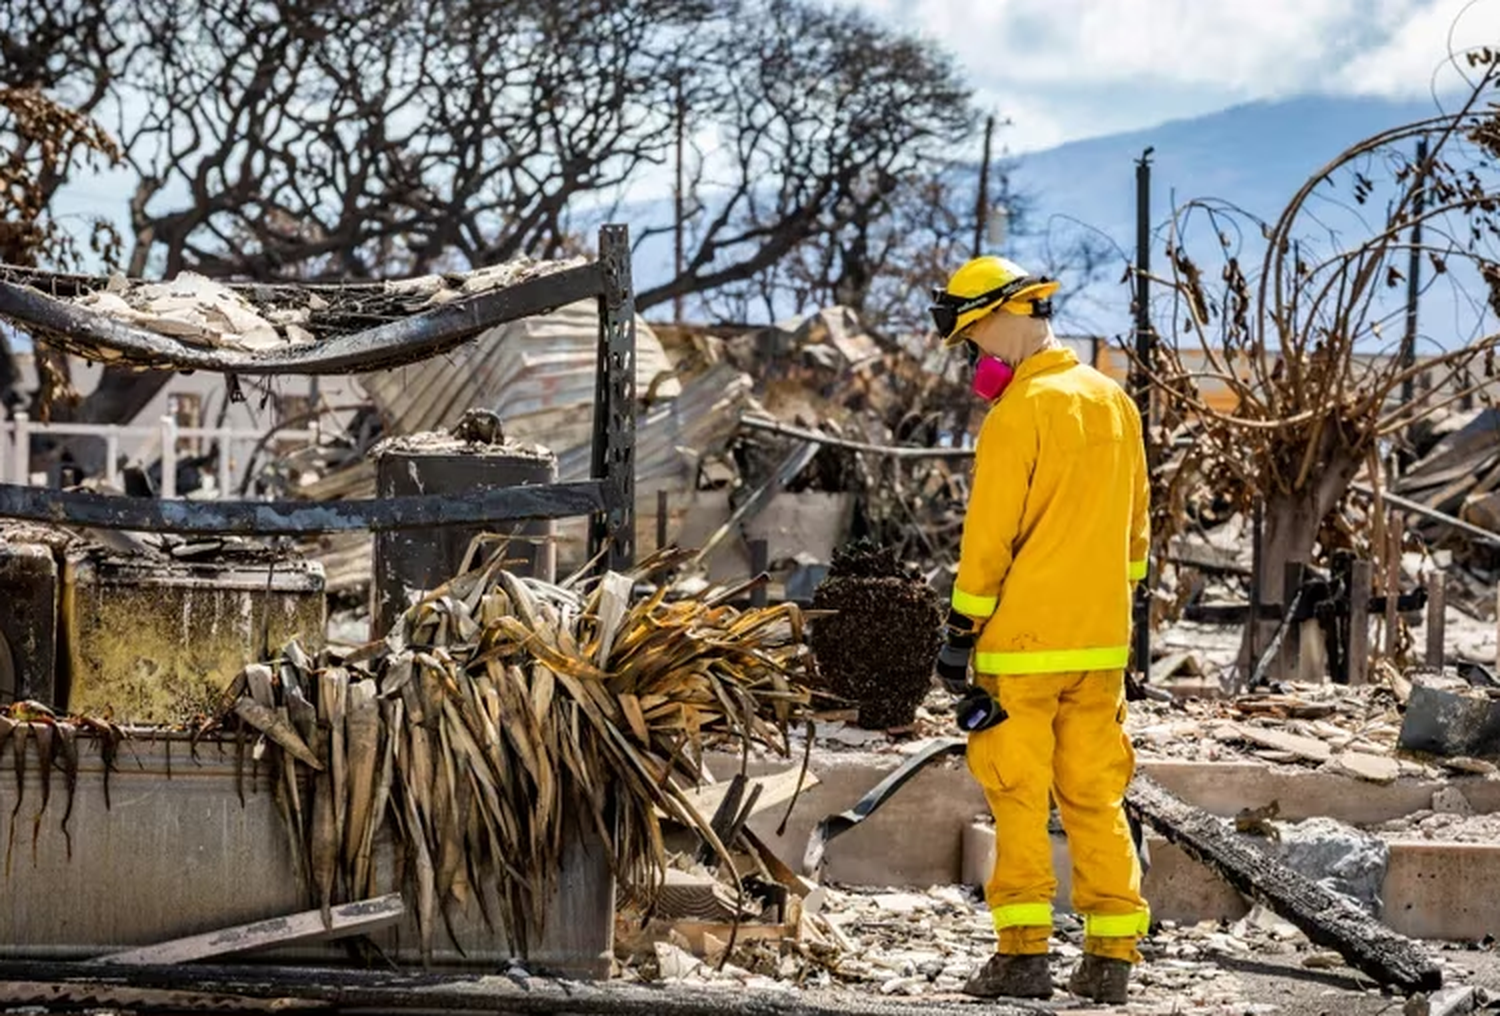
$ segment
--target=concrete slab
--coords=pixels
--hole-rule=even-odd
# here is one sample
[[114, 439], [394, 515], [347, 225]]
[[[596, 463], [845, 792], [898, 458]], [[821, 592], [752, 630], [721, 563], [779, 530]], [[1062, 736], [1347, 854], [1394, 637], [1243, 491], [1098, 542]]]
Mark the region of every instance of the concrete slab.
[[1488, 934], [1500, 934], [1500, 845], [1397, 841], [1391, 843], [1389, 865], [1384, 885], [1384, 918], [1392, 929], [1412, 937], [1478, 941]]
[[[1500, 933], [1500, 845], [1395, 841], [1390, 844], [1389, 866], [1382, 886], [1383, 922], [1398, 933], [1417, 939], [1453, 941], [1479, 941], [1487, 935]], [[1153, 835], [1147, 836], [1152, 866], [1142, 883], [1155, 918], [1191, 925], [1202, 921], [1237, 920], [1250, 911], [1247, 900], [1178, 848]], [[964, 883], [982, 886], [994, 862], [994, 826], [976, 822], [964, 831]], [[1065, 838], [1054, 836], [1054, 865], [1059, 877], [1059, 890], [1053, 904], [1060, 909], [1070, 908], [1068, 870], [1070, 863]]]
[[[60, 824], [68, 803], [61, 774], [53, 768], [51, 798], [34, 833], [31, 818], [41, 803], [42, 785], [33, 743], [18, 826], [4, 825], [6, 839], [14, 832], [0, 881], [0, 959], [83, 959], [215, 932], [237, 925], [274, 921], [304, 911], [309, 903], [296, 871], [266, 765], [243, 767], [243, 804], [240, 800], [233, 742], [206, 740], [192, 758], [185, 735], [134, 739], [121, 749], [118, 769], [109, 775], [111, 805], [105, 806], [104, 765], [95, 742], [81, 736], [78, 784], [67, 831]], [[567, 835], [545, 932], [533, 943], [528, 969], [595, 978], [606, 975], [613, 951], [615, 886], [600, 843]], [[461, 954], [440, 928], [433, 946], [435, 966], [501, 969], [515, 956], [502, 931], [490, 931], [473, 896], [453, 911], [453, 927], [466, 953]], [[395, 925], [370, 934], [380, 949], [400, 964], [421, 962], [414, 907]], [[271, 963], [328, 963], [348, 959], [340, 944], [321, 942], [275, 946], [256, 957]], [[376, 893], [400, 892], [388, 822], [374, 843]], [[11, 751], [0, 756], [0, 822], [18, 805]], [[492, 916], [498, 912], [498, 896], [492, 883], [484, 887]]]
[[[1500, 810], [1500, 782], [1489, 782], [1481, 777], [1465, 777], [1444, 781], [1403, 778], [1387, 784], [1377, 784], [1335, 771], [1276, 767], [1257, 762], [1207, 763], [1177, 761], [1142, 761], [1138, 769], [1187, 802], [1222, 817], [1231, 817], [1246, 807], [1260, 807], [1275, 799], [1280, 805], [1278, 817], [1291, 822], [1322, 815], [1353, 825], [1369, 825], [1390, 821], [1431, 807], [1432, 795], [1445, 786], [1459, 786], [1478, 811]], [[1472, 787], [1484, 803], [1469, 794]]]
[[[1188, 802], [1224, 817], [1277, 800], [1281, 818], [1290, 821], [1321, 815], [1359, 826], [1388, 821], [1431, 807], [1434, 792], [1446, 786], [1459, 786], [1478, 812], [1500, 810], [1500, 782], [1470, 776], [1445, 782], [1405, 779], [1383, 786], [1328, 771], [1276, 768], [1264, 763], [1205, 763], [1151, 760], [1141, 762], [1139, 769]], [[953, 883], [963, 878], [963, 836], [975, 817], [988, 815], [988, 803], [961, 759], [936, 764], [917, 776], [865, 823], [839, 837], [827, 850], [826, 880], [849, 885], [927, 886]], [[776, 834], [786, 809], [770, 809], [749, 824], [783, 860], [799, 871], [808, 836], [821, 818], [848, 809], [902, 761], [904, 757], [852, 752], [815, 752], [810, 767], [822, 781], [801, 793], [782, 836]], [[716, 779], [728, 779], [741, 766], [739, 756], [712, 753], [705, 761]], [[748, 774], [758, 777], [800, 767], [800, 759], [751, 762]]]

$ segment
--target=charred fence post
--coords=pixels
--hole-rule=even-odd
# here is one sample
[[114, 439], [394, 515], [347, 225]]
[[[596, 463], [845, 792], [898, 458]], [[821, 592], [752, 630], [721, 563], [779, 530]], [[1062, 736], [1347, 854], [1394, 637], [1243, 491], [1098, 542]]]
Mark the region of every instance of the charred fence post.
[[1369, 561], [1356, 559], [1350, 565], [1348, 585], [1349, 613], [1345, 656], [1347, 660], [1348, 684], [1353, 685], [1364, 685], [1368, 679], [1369, 658], [1370, 602], [1372, 583], [1372, 569]]
[[603, 570], [625, 571], [634, 563], [635, 433], [635, 310], [628, 235], [625, 226], [603, 226], [600, 231], [600, 258], [604, 285], [600, 300], [599, 361], [593, 431], [592, 476], [605, 484], [607, 509], [595, 518], [590, 535], [589, 560], [603, 556], [599, 563]]
[[1281, 603], [1285, 631], [1276, 663], [1276, 673], [1280, 680], [1297, 678], [1300, 667], [1302, 644], [1302, 625], [1294, 615], [1300, 608], [1299, 593], [1302, 587], [1306, 565], [1300, 561], [1287, 561], [1284, 566], [1282, 598]]
[[1441, 670], [1445, 661], [1445, 576], [1440, 572], [1432, 572], [1425, 578], [1428, 596], [1426, 620], [1426, 640], [1425, 663], [1430, 668]]

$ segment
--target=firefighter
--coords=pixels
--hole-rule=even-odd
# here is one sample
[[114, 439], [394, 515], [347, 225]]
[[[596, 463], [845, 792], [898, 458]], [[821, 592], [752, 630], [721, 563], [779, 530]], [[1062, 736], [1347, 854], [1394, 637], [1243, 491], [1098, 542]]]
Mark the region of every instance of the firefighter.
[[931, 313], [946, 347], [963, 346], [971, 363], [973, 391], [991, 404], [980, 432], [955, 584], [936, 676], [955, 697], [957, 722], [968, 734], [967, 765], [986, 795], [996, 823], [996, 863], [985, 892], [998, 938], [997, 952], [963, 989], [980, 997], [1050, 998], [1053, 988], [1048, 956], [1056, 885], [1049, 838], [1050, 797], [1059, 809], [1072, 857], [1072, 905], [1084, 921], [1084, 957], [1067, 984], [1070, 992], [1097, 1002], [1123, 1003], [1139, 940], [1148, 932], [1149, 908], [1140, 891], [1141, 867], [1122, 803], [1135, 759], [1124, 727], [1133, 591], [1146, 574], [1149, 488], [1140, 413], [1120, 386], [1077, 358], [1051, 331], [1051, 298], [1059, 285], [1000, 257], [981, 257], [964, 264], [935, 295]]

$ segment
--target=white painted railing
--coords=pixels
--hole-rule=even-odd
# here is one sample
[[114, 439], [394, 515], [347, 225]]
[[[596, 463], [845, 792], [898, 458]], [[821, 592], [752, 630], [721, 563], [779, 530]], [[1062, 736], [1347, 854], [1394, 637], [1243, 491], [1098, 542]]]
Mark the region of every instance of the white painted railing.
[[[109, 487], [120, 490], [119, 463], [122, 439], [158, 439], [162, 461], [160, 498], [175, 498], [179, 439], [217, 440], [220, 451], [215, 478], [217, 498], [235, 497], [236, 444], [246, 446], [246, 452], [264, 437], [264, 431], [229, 428], [180, 427], [172, 415], [163, 416], [156, 427], [103, 424], [33, 421], [25, 412], [19, 412], [9, 421], [0, 421], [0, 479], [10, 483], [44, 485], [45, 479], [38, 480], [31, 472], [31, 439], [33, 435], [82, 436], [103, 439], [106, 447], [103, 479]], [[276, 440], [317, 441], [318, 431], [285, 429], [277, 432]]]

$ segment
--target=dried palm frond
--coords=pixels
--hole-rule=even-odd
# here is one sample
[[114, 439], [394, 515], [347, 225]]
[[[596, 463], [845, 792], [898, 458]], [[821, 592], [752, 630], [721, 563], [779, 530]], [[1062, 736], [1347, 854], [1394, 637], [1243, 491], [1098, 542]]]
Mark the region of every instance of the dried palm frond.
[[429, 956], [438, 920], [451, 904], [497, 897], [508, 942], [521, 957], [541, 930], [568, 836], [591, 831], [605, 843], [616, 875], [637, 898], [653, 899], [668, 866], [660, 815], [697, 831], [720, 857], [729, 851], [685, 792], [702, 781], [702, 751], [713, 742], [763, 746], [788, 755], [787, 726], [808, 703], [809, 658], [796, 605], [746, 610], [700, 598], [670, 600], [664, 587], [632, 601], [637, 584], [663, 570], [664, 560], [649, 559], [630, 575], [608, 574], [588, 592], [509, 574], [497, 554], [414, 603], [387, 637], [337, 661], [314, 661], [294, 643], [271, 666], [280, 700], [268, 716], [238, 697], [231, 712], [269, 735], [268, 748], [289, 773], [306, 766], [313, 800], [298, 796], [293, 778], [283, 794], [290, 830], [305, 845], [309, 890], [319, 906], [376, 893], [371, 851], [377, 829], [389, 822], [414, 887], [423, 953]]

